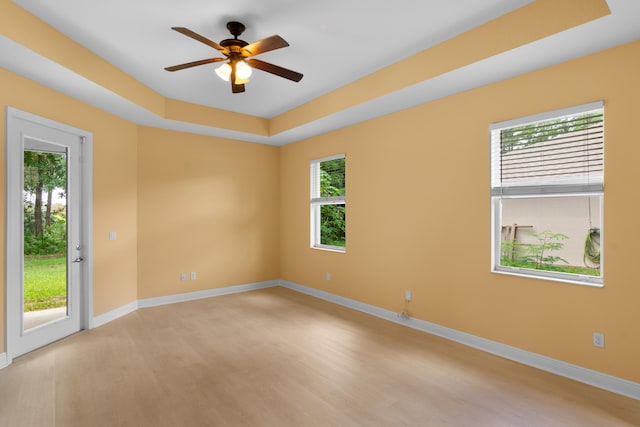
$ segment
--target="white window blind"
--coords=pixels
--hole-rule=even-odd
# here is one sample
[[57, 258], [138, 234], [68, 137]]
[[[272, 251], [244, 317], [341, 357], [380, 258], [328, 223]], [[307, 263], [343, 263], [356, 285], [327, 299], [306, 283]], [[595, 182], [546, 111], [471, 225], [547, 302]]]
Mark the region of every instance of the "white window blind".
[[494, 124], [490, 127], [491, 135], [492, 164], [491, 191], [492, 195], [518, 195], [549, 193], [557, 193], [603, 192], [604, 141], [603, 102], [597, 102], [580, 106], [506, 122]]

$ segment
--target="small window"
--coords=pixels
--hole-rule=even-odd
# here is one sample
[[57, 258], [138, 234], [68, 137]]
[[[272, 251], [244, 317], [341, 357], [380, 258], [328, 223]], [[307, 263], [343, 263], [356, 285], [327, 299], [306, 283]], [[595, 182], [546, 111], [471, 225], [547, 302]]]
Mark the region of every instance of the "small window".
[[345, 215], [346, 206], [345, 177], [345, 155], [342, 154], [330, 157], [311, 161], [310, 165], [311, 199], [311, 247], [318, 248], [345, 251], [346, 244]]
[[573, 283], [602, 285], [602, 258], [601, 253], [604, 156], [604, 114], [602, 101], [580, 106], [496, 124], [490, 126], [491, 142], [491, 185], [493, 238], [492, 263], [494, 272], [522, 275]]

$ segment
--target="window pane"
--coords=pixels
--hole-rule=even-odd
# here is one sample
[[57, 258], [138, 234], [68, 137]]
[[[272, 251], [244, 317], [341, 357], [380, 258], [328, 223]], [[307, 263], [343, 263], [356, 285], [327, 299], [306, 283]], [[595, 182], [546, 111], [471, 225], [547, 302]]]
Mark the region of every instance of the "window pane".
[[587, 113], [565, 116], [539, 122], [500, 129], [492, 130], [492, 155], [493, 159], [492, 174], [492, 187], [571, 184], [590, 184], [601, 183], [603, 179], [604, 153], [604, 134], [603, 109], [587, 112]]
[[52, 153], [24, 149], [24, 183], [23, 192], [24, 250], [23, 327], [25, 331], [66, 317], [68, 313], [67, 231], [67, 173], [68, 169], [66, 153]]
[[331, 160], [320, 163], [320, 197], [326, 197], [345, 196], [345, 158]]
[[344, 247], [345, 245], [345, 204], [332, 204], [330, 205], [324, 205], [320, 206], [320, 229], [321, 244], [326, 245]]
[[600, 263], [601, 195], [581, 195], [579, 196], [511, 198], [501, 198], [500, 266], [515, 267], [596, 276], [600, 276]]

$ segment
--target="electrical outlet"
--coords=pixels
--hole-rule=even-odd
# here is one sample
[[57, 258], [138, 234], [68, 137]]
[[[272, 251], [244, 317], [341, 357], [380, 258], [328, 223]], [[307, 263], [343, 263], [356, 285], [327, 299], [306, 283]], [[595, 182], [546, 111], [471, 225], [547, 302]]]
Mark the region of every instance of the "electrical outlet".
[[405, 293], [405, 300], [409, 302], [410, 301], [412, 300], [412, 291], [410, 290], [406, 290]]
[[604, 348], [605, 344], [605, 338], [603, 333], [595, 332], [593, 334], [593, 344], [595, 347]]
[[331, 279], [331, 274], [330, 272], [326, 272], [326, 281], [330, 281]]
[[190, 275], [190, 280], [196, 280], [196, 272], [191, 272]]
[[181, 281], [186, 281], [187, 277], [186, 273], [181, 273], [180, 278]]

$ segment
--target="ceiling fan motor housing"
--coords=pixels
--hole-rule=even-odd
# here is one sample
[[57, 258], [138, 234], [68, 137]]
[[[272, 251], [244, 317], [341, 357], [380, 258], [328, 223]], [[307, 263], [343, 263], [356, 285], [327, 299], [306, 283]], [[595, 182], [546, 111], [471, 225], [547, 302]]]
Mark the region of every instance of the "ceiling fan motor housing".
[[220, 42], [220, 45], [230, 49], [231, 51], [233, 47], [237, 47], [239, 49], [250, 44], [246, 42], [246, 41], [238, 39], [225, 39]]

